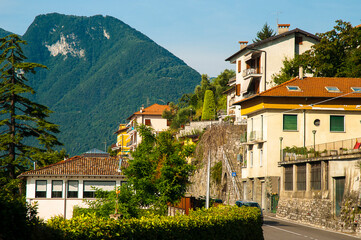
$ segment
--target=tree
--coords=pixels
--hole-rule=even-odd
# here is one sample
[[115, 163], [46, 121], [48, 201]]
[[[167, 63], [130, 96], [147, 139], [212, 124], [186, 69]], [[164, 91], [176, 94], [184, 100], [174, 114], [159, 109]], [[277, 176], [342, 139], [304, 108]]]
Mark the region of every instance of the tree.
[[258, 36], [253, 40], [253, 43], [259, 42], [266, 39], [276, 35], [276, 34], [272, 28], [271, 30], [271, 27], [266, 23], [265, 23], [262, 29], [260, 30], [262, 31], [258, 31], [256, 35]]
[[214, 99], [214, 95], [212, 91], [211, 90], [207, 90], [205, 93], [203, 108], [202, 113], [202, 120], [210, 120], [215, 119], [215, 112], [216, 108]]
[[188, 178], [193, 170], [193, 166], [188, 164], [185, 159], [190, 153], [177, 141], [173, 139], [172, 135], [169, 131], [161, 132], [157, 135], [153, 134], [151, 128], [142, 125], [137, 128], [142, 137], [142, 141], [132, 154], [133, 160], [129, 160], [129, 166], [123, 171], [127, 177], [129, 185], [133, 187], [138, 197], [141, 201], [141, 206], [153, 206], [161, 210], [168, 202], [173, 203], [177, 202], [185, 194], [187, 185], [189, 184]]
[[[35, 74], [35, 68], [47, 68], [40, 64], [27, 62], [20, 45], [27, 43], [14, 34], [0, 39], [0, 74], [0, 155], [0, 165], [2, 170], [9, 179], [15, 179], [19, 173], [23, 172], [31, 165], [30, 160], [35, 161], [36, 154], [49, 150], [53, 147], [61, 144], [53, 133], [59, 133], [58, 126], [46, 120], [51, 112], [46, 106], [37, 103], [30, 100], [27, 96], [35, 93], [33, 89], [26, 84], [27, 80], [25, 75], [29, 73]], [[37, 143], [31, 144], [35, 138]]]

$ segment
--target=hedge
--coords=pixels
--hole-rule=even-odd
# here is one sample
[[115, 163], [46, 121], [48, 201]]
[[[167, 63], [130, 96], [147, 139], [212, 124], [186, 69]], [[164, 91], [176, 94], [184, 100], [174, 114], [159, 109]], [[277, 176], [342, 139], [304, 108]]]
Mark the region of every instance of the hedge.
[[161, 216], [143, 217], [139, 219], [123, 219], [117, 220], [105, 218], [99, 218], [94, 215], [83, 215], [67, 220], [60, 217], [54, 218], [48, 221], [48, 226], [56, 230], [62, 230], [62, 235], [59, 239], [85, 240], [116, 239], [155, 239], [159, 240], [164, 239], [221, 239], [254, 240], [263, 239], [262, 226], [262, 220], [260, 212], [257, 208], [228, 206], [214, 208], [204, 209], [191, 212], [189, 216], [181, 215], [170, 217]]

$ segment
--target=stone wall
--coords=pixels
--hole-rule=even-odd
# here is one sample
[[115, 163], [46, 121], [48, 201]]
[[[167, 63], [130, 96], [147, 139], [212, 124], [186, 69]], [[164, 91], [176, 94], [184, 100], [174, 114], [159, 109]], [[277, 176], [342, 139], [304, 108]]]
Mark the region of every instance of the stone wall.
[[[241, 177], [241, 166], [239, 162], [237, 162], [237, 154], [242, 153], [241, 135], [247, 127], [239, 125], [219, 125], [211, 127], [213, 129], [208, 129], [205, 134], [211, 135], [215, 138], [220, 139], [219, 144], [213, 145], [209, 148], [211, 153], [211, 167], [215, 165], [217, 162], [222, 161], [222, 179], [220, 184], [216, 184], [211, 178], [210, 189], [210, 197], [217, 199], [221, 199], [226, 204], [234, 204], [238, 199], [232, 181], [232, 177], [227, 170], [227, 169], [224, 157], [224, 152], [236, 172], [237, 183]], [[207, 177], [207, 172], [208, 152], [207, 148], [203, 148], [203, 156], [197, 164], [197, 169], [192, 177], [190, 178], [191, 184], [188, 188], [188, 193], [195, 197], [206, 197]], [[198, 144], [198, 148], [202, 149], [201, 145], [206, 143]]]

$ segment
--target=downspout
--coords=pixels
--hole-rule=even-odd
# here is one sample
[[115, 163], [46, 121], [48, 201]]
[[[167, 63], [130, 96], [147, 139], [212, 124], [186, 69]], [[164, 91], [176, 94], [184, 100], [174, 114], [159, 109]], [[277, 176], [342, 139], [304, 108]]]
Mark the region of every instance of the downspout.
[[64, 212], [63, 216], [64, 214], [64, 219], [66, 219], [66, 214], [67, 202], [66, 204], [67, 198], [67, 178], [65, 175], [65, 182], [64, 197]]
[[303, 130], [303, 147], [306, 147], [306, 114], [304, 109], [303, 111], [303, 125], [304, 123]]
[[265, 51], [263, 51], [265, 55], [264, 66], [264, 75], [265, 73], [264, 80], [264, 91], [268, 90], [266, 88], [267, 81], [266, 83], [266, 75], [267, 77], [266, 73], [267, 75], [266, 69], [267, 69], [266, 65], [267, 59], [266, 61], [267, 56], [267, 52]]

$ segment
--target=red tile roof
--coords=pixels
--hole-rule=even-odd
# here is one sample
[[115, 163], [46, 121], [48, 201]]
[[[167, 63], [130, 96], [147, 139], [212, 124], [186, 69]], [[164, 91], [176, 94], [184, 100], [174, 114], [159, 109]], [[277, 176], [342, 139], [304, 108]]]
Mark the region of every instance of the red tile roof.
[[[123, 176], [122, 173], [118, 171], [119, 165], [119, 157], [92, 157], [76, 156], [69, 159], [61, 161], [57, 163], [38, 169], [25, 172], [18, 176], [20, 178], [32, 176], [96, 176]], [[128, 162], [122, 159], [122, 168], [128, 167]]]
[[129, 120], [135, 115], [157, 115], [161, 116], [164, 110], [169, 110], [170, 108], [170, 106], [168, 105], [164, 105], [154, 104], [150, 106], [146, 108], [145, 108], [141, 111], [136, 112], [131, 115], [128, 119]]
[[[269, 89], [259, 94], [254, 95], [250, 97], [237, 102], [235, 104], [241, 103], [259, 96], [276, 97], [324, 97], [326, 98], [331, 97], [354, 98], [361, 98], [361, 92], [354, 92], [350, 87], [361, 87], [361, 78], [350, 78], [312, 77], [308, 77], [303, 79], [295, 78], [288, 81], [284, 83]], [[341, 92], [331, 92], [327, 91], [326, 87], [337, 87]], [[300, 91], [289, 91], [287, 86], [298, 86], [300, 89]]]

